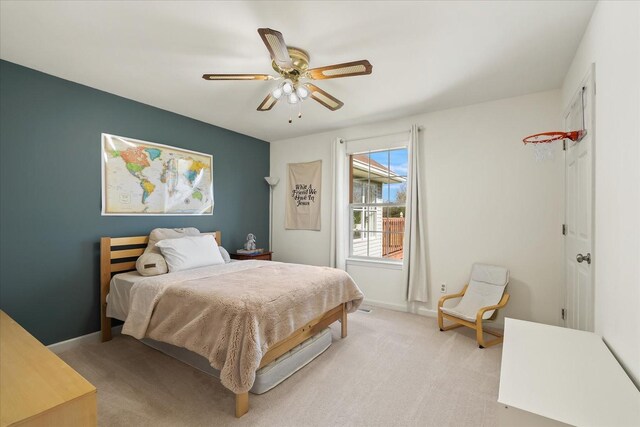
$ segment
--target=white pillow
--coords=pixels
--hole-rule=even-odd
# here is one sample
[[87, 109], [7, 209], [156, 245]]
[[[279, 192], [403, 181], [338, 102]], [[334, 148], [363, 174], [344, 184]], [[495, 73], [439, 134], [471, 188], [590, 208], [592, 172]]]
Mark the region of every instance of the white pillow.
[[156, 245], [157, 242], [167, 239], [178, 238], [200, 235], [200, 231], [196, 228], [178, 228], [174, 229], [156, 228], [150, 232], [148, 245], [143, 254], [136, 260], [136, 268], [139, 273], [144, 276], [153, 276], [168, 273], [168, 267], [166, 262], [162, 256], [160, 250]]
[[156, 244], [160, 249], [165, 260], [168, 266], [169, 272], [174, 272], [211, 265], [223, 264], [225, 263], [219, 250], [217, 243], [212, 235], [205, 235], [203, 236], [192, 236], [174, 239], [166, 239], [161, 241]]
[[232, 261], [228, 252], [224, 247], [220, 246], [219, 247], [219, 248], [221, 255], [225, 262], [225, 263], [229, 263]]

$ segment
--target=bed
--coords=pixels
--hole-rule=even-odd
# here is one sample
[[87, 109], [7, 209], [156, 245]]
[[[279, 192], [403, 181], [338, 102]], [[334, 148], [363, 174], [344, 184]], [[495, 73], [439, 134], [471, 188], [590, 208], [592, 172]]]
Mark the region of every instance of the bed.
[[[122, 331], [139, 339], [148, 338], [187, 349], [207, 358], [213, 367], [221, 370], [222, 384], [235, 393], [235, 416], [241, 418], [249, 409], [249, 390], [255, 378], [255, 372], [321, 332], [336, 321], [341, 321], [341, 338], [347, 337], [347, 313], [355, 311], [362, 301], [362, 294], [346, 273], [333, 269], [263, 261], [239, 261], [220, 268], [208, 267], [147, 278], [125, 286], [114, 287], [111, 306], [107, 303], [113, 274], [131, 272], [127, 274], [118, 274], [119, 281], [135, 281], [135, 261], [143, 252], [148, 240], [147, 236], [101, 238], [100, 285], [101, 334], [103, 342], [111, 339], [111, 318], [127, 319]], [[216, 240], [220, 245], [222, 235], [218, 231], [211, 233]], [[116, 292], [132, 292], [114, 299]]]

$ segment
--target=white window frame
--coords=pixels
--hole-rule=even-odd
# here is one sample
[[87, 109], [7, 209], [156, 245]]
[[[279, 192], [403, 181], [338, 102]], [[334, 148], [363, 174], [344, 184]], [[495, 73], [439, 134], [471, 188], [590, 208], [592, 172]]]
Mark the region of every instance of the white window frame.
[[[354, 217], [354, 209], [363, 208], [381, 208], [382, 212], [381, 215], [384, 215], [384, 208], [404, 207], [406, 212], [407, 203], [392, 203], [388, 202], [374, 203], [352, 203], [347, 198], [347, 209], [349, 221], [348, 230], [348, 254], [346, 261], [355, 264], [365, 265], [371, 263], [391, 266], [392, 268], [404, 265], [404, 258], [399, 260], [383, 257], [353, 255], [353, 243], [365, 240], [363, 237], [354, 240], [353, 236], [355, 228]], [[348, 157], [359, 154], [369, 154], [379, 152], [390, 151], [408, 148], [408, 143], [405, 145], [396, 145], [392, 147], [384, 148], [375, 147], [375, 149], [356, 152], [348, 153]], [[384, 240], [384, 230], [376, 230], [372, 231], [368, 230], [361, 230], [361, 236], [365, 233], [370, 232]], [[349, 172], [349, 182], [347, 187], [352, 189], [353, 183], [353, 178]], [[351, 161], [346, 162], [349, 171], [353, 166]], [[367, 237], [367, 253], [369, 253], [369, 243], [371, 239]]]
[[[349, 244], [348, 248], [349, 254], [348, 259], [365, 261], [383, 261], [386, 263], [402, 264], [404, 259], [396, 260], [384, 257], [365, 256], [353, 255], [353, 243], [359, 241], [364, 241], [364, 238], [357, 239], [353, 239], [354, 224], [353, 215], [353, 208], [369, 208], [373, 207], [377, 208], [402, 207], [406, 208], [406, 204], [390, 203], [371, 204], [359, 203], [350, 203], [347, 210], [348, 210], [350, 222], [349, 227]], [[361, 233], [371, 233], [382, 238], [385, 231], [381, 230], [362, 230]], [[366, 240], [369, 242], [373, 239], [367, 238]]]

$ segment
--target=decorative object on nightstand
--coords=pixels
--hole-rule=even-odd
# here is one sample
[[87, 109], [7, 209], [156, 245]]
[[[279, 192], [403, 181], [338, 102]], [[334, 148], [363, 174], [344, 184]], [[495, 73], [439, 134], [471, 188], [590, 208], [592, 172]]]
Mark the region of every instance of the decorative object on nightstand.
[[[256, 258], [256, 257], [264, 254], [264, 249], [260, 248], [256, 248], [256, 237], [253, 233], [249, 233], [246, 238], [246, 242], [243, 249], [237, 249], [236, 254], [230, 255], [232, 259], [264, 259], [262, 258]], [[243, 258], [237, 258], [241, 256]], [[235, 255], [238, 257], [233, 257]], [[269, 258], [270, 261], [270, 255]]]
[[249, 233], [246, 238], [246, 242], [243, 248], [247, 251], [255, 251], [256, 249], [256, 237], [253, 233]]
[[259, 248], [250, 250], [244, 249], [239, 249], [235, 252], [238, 254], [245, 255], [258, 255], [263, 253], [265, 249]]
[[273, 192], [274, 188], [279, 182], [279, 178], [275, 177], [265, 177], [264, 179], [268, 184], [270, 188], [270, 201], [269, 210], [270, 214], [269, 221], [269, 246], [268, 248], [270, 252], [272, 249], [273, 224]]
[[272, 252], [268, 251], [264, 252], [261, 249], [259, 253], [252, 254], [242, 253], [239, 251], [230, 255], [231, 258], [235, 260], [263, 260], [272, 261]]

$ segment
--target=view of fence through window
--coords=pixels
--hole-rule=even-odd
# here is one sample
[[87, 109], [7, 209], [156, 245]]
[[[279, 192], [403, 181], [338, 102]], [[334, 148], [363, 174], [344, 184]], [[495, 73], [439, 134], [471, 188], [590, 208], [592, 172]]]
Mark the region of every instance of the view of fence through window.
[[350, 256], [394, 259], [401, 260], [403, 256], [403, 245], [405, 226], [408, 152], [406, 148], [354, 154], [350, 156], [350, 211], [351, 225]]

